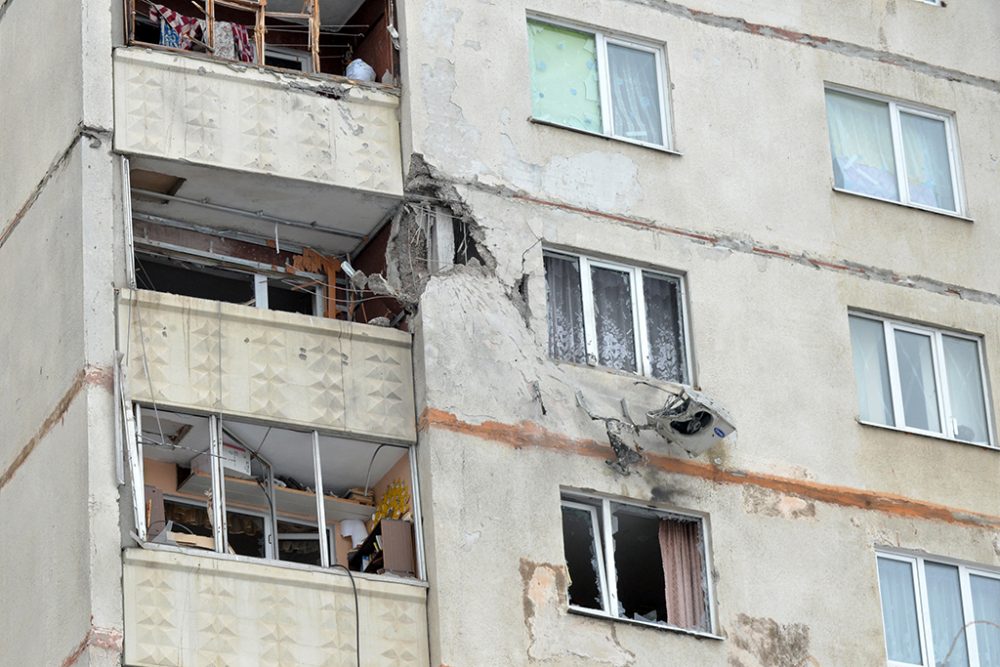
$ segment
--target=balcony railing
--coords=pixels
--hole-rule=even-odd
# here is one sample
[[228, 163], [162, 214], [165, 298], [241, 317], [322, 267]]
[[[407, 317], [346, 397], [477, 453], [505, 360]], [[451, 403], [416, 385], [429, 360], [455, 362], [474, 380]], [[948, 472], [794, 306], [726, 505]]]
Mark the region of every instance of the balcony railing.
[[153, 550], [129, 549], [124, 552], [125, 664], [137, 667], [177, 667], [184, 665], [356, 665], [360, 650], [360, 664], [374, 666], [427, 666], [428, 660], [426, 613], [426, 589], [422, 584], [375, 580], [356, 575], [358, 614], [351, 582], [344, 574], [284, 568], [220, 558], [201, 558], [187, 554]]
[[393, 329], [141, 290], [121, 290], [118, 301], [119, 348], [125, 352], [126, 376], [125, 396], [127, 400], [198, 412], [212, 412], [390, 442], [411, 443], [416, 441], [410, 334]]

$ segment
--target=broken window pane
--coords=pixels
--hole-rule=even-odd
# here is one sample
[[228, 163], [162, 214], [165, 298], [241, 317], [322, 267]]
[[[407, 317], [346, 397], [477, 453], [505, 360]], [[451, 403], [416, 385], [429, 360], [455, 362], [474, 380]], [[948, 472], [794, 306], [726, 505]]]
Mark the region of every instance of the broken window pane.
[[650, 273], [643, 273], [643, 282], [647, 332], [649, 347], [648, 354], [650, 361], [652, 375], [657, 378], [669, 381], [686, 382], [686, 369], [683, 336], [683, 329], [679, 279]]
[[586, 363], [586, 349], [584, 327], [583, 302], [580, 278], [579, 261], [575, 258], [570, 258], [547, 254], [544, 257], [547, 295], [549, 347], [549, 357], [580, 363]]
[[632, 314], [632, 294], [630, 274], [627, 272], [594, 266], [591, 270], [598, 354], [598, 361], [601, 365], [628, 371], [637, 371], [634, 326]]
[[532, 114], [534, 118], [593, 132], [599, 133], [603, 131], [599, 90], [596, 42], [593, 34], [528, 20], [532, 79]]
[[571, 605], [584, 608], [604, 610], [603, 589], [601, 581], [601, 563], [597, 524], [596, 508], [575, 504], [571, 505], [563, 504], [562, 509], [563, 538], [566, 561], [570, 579], [569, 594], [569, 601]]
[[666, 604], [663, 560], [660, 547], [659, 534], [660, 520], [655, 516], [634, 508], [615, 506], [613, 517], [615, 527], [614, 538], [614, 551], [619, 605], [618, 616], [625, 618], [664, 623], [668, 621]]
[[656, 57], [653, 52], [612, 43], [607, 44], [607, 55], [615, 135], [634, 140], [659, 145], [663, 145], [659, 87]]

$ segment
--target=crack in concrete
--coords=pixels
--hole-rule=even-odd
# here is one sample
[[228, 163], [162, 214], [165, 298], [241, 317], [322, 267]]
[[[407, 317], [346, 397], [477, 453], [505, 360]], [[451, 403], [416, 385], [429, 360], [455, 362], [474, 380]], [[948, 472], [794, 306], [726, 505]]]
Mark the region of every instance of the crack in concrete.
[[6, 486], [44, 438], [62, 419], [81, 390], [86, 386], [100, 386], [111, 391], [113, 380], [112, 370], [107, 367], [88, 365], [76, 373], [70, 386], [47, 417], [43, 421], [36, 432], [22, 448], [0, 476], [0, 492]]
[[102, 628], [91, 625], [84, 638], [62, 662], [59, 667], [70, 667], [75, 664], [89, 647], [99, 648], [120, 656], [123, 649], [123, 634], [121, 630], [112, 628]]
[[652, 8], [673, 16], [710, 26], [790, 42], [849, 57], [853, 57], [901, 67], [923, 75], [978, 87], [994, 92], [1000, 92], [1000, 81], [936, 65], [907, 56], [822, 36], [799, 32], [769, 25], [753, 23], [741, 18], [713, 14], [664, 0], [623, 0], [630, 3]]
[[[68, 145], [50, 165], [41, 179], [36, 185], [27, 199], [15, 214], [11, 220], [0, 232], [0, 248], [3, 247], [21, 221], [27, 214], [39, 197], [47, 184], [70, 158], [78, 143], [85, 137], [91, 139], [91, 147], [97, 148], [104, 139], [110, 139], [112, 135], [111, 129], [85, 125], [80, 123], [73, 138]], [[0, 6], [1, 11], [4, 6]]]

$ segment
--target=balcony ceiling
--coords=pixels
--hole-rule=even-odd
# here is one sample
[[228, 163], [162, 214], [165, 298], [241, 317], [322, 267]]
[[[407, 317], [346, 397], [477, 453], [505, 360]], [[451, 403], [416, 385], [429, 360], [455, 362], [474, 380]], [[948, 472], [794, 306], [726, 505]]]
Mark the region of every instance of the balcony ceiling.
[[[361, 237], [375, 232], [399, 202], [397, 198], [359, 190], [258, 174], [232, 171], [152, 158], [136, 158], [131, 161], [131, 168], [161, 173], [184, 179], [173, 196], [254, 212], [260, 211], [267, 215], [304, 224], [312, 228], [278, 224], [278, 241], [311, 247], [326, 254], [343, 254], [354, 250], [363, 243]], [[154, 199], [133, 193], [132, 212], [164, 218], [193, 225], [254, 234], [269, 239], [275, 238], [275, 222], [174, 200]], [[330, 230], [349, 231], [356, 236], [338, 235]]]
[[[364, 0], [319, 0], [321, 23], [326, 26], [343, 24], [352, 17], [364, 2]], [[266, 8], [271, 11], [284, 12], [301, 12], [305, 0], [269, 0]]]

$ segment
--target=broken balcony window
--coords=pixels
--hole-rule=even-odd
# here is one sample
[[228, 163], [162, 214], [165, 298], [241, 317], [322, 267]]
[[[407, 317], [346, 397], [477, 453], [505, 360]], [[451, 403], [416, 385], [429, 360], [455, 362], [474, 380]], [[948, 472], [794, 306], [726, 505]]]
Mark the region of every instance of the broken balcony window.
[[[388, 562], [396, 576], [418, 576], [413, 530], [417, 519], [411, 494], [413, 485], [409, 447], [373, 444], [344, 438], [231, 419], [220, 415], [201, 416], [136, 405], [130, 413], [138, 436], [128, 443], [137, 513], [137, 537], [149, 543], [327, 567], [337, 565], [379, 574]], [[389, 532], [398, 537], [394, 541], [374, 539]], [[370, 553], [358, 555], [371, 542]]]
[[130, 43], [176, 50], [205, 53], [219, 59], [258, 64], [310, 73], [322, 73], [392, 85], [397, 83], [398, 57], [393, 0], [367, 0], [360, 3], [350, 0], [209, 0], [201, 4], [180, 0], [125, 0]]
[[562, 504], [564, 545], [570, 580], [568, 595], [571, 608], [595, 611], [614, 617], [709, 633], [712, 627], [709, 603], [704, 525], [700, 518], [602, 499], [572, 495], [564, 496]]
[[579, 363], [584, 362], [647, 375], [668, 381], [690, 384], [683, 284], [682, 277], [559, 252], [546, 251], [544, 255], [548, 304], [549, 353], [552, 358]]

